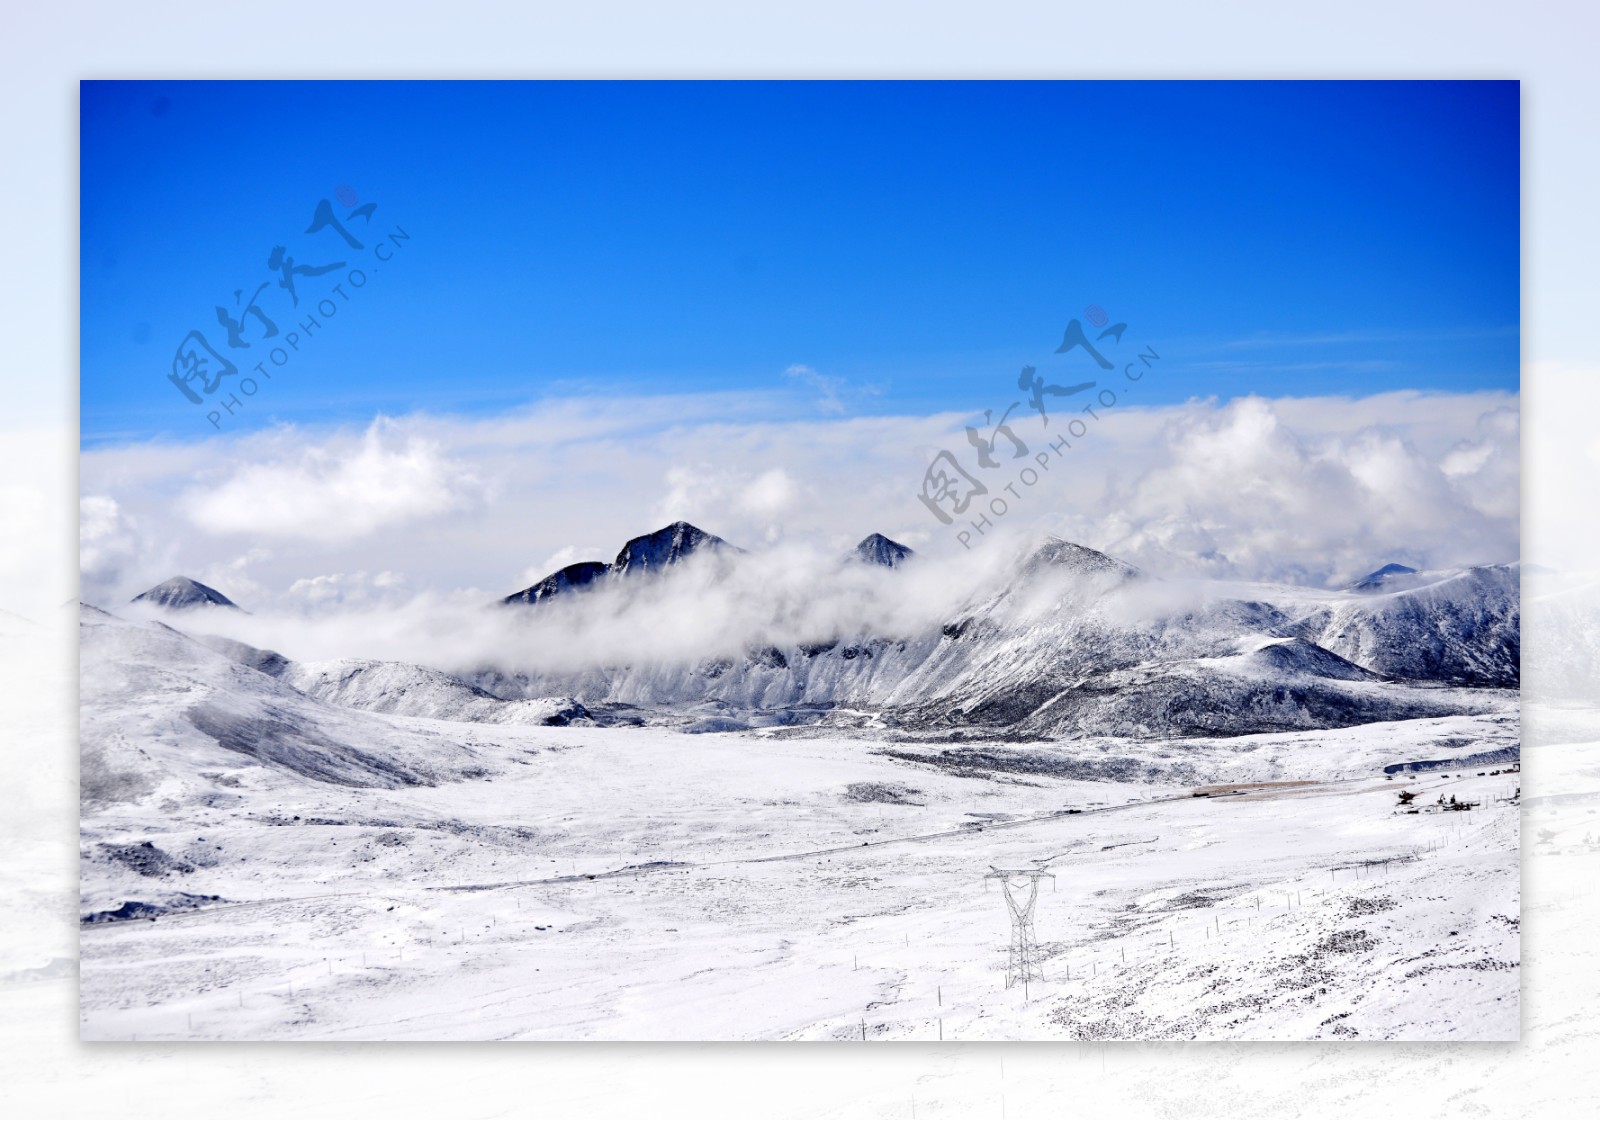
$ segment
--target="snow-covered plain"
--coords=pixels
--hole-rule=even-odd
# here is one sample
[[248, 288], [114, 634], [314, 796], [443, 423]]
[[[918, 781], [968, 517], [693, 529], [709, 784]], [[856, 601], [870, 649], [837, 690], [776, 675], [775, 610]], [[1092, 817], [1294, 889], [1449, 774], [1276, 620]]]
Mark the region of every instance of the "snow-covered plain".
[[[81, 929], [81, 1029], [84, 1039], [693, 1039], [1516, 1038], [1518, 1021], [1517, 813], [1517, 774], [1477, 777], [1483, 767], [1385, 779], [1382, 766], [1516, 744], [1516, 708], [1507, 702], [1495, 714], [1182, 744], [1183, 759], [1219, 780], [1206, 798], [1159, 777], [1172, 745], [1104, 743], [996, 748], [1002, 755], [1124, 752], [1156, 768], [1152, 782], [1077, 782], [1042, 773], [920, 763], [886, 754], [936, 756], [947, 748], [783, 730], [702, 736], [658, 729], [485, 726], [359, 713], [397, 738], [451, 738], [493, 772], [476, 779], [380, 790], [329, 785], [218, 750], [193, 763], [213, 789], [185, 797], [182, 781], [157, 779], [150, 796], [85, 815], [82, 913], [113, 911], [131, 899], [198, 907]], [[1005, 988], [1008, 917], [987, 870], [1040, 863], [1054, 870], [1036, 906], [1046, 982]], [[1487, 801], [1471, 813], [1396, 814], [1399, 788]]]

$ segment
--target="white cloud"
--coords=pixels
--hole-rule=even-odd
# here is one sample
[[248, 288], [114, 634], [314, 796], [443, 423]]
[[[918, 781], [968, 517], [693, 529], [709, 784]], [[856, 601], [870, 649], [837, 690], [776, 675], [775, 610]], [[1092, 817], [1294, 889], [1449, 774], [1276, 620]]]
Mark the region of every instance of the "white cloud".
[[130, 568], [146, 567], [157, 553], [141, 533], [137, 520], [127, 516], [115, 499], [103, 494], [91, 494], [79, 498], [79, 557], [81, 593], [89, 601], [117, 598], [116, 593], [124, 584]]
[[394, 423], [379, 419], [355, 441], [340, 437], [299, 447], [292, 455], [269, 461], [240, 463], [221, 481], [193, 487], [185, 492], [179, 505], [190, 522], [209, 533], [336, 542], [361, 538], [383, 529], [462, 508], [473, 501], [480, 487], [465, 466], [448, 458], [437, 442], [398, 430]]
[[236, 602], [259, 602], [271, 594], [269, 589], [254, 578], [249, 571], [252, 567], [271, 561], [274, 557], [270, 550], [258, 546], [248, 550], [243, 554], [231, 559], [202, 567], [194, 575], [203, 583], [214, 588]]
[[[781, 402], [711, 396], [630, 401], [552, 401], [530, 410], [481, 419], [419, 415], [354, 433], [312, 433], [286, 428], [197, 445], [92, 449], [82, 457], [84, 494], [110, 498], [138, 536], [126, 536], [115, 566], [87, 548], [84, 568], [130, 594], [177, 572], [198, 576], [240, 560], [240, 542], [272, 550], [247, 562], [261, 602], [328, 574], [407, 572], [410, 591], [483, 602], [513, 592], [576, 559], [610, 559], [625, 540], [682, 517], [747, 549], [778, 541], [835, 556], [875, 530], [926, 552], [962, 553], [953, 527], [943, 526], [916, 500], [924, 472], [938, 449], [949, 448], [1000, 492], [1014, 461], [989, 474], [976, 468], [958, 415], [785, 420]], [[1109, 410], [1005, 517], [1005, 531], [1047, 529], [1167, 575], [1185, 571], [1327, 584], [1396, 560], [1419, 567], [1515, 559], [1518, 555], [1518, 397], [1502, 393], [1426, 394], [1406, 392], [1361, 399], [1250, 399]], [[1035, 454], [1047, 446], [1036, 416], [1014, 426]]]
[[819, 412], [825, 415], [843, 415], [846, 411], [841, 395], [846, 383], [843, 378], [821, 374], [811, 367], [801, 364], [796, 364], [788, 367], [785, 371], [786, 376], [797, 380], [808, 386], [818, 394], [816, 405]]
[[799, 489], [786, 471], [780, 468], [765, 471], [742, 489], [739, 498], [739, 507], [760, 517], [769, 518], [777, 517], [794, 504], [799, 495]]
[[363, 570], [352, 573], [334, 573], [296, 580], [288, 590], [286, 598], [293, 606], [311, 608], [330, 606], [365, 609], [378, 605], [397, 606], [403, 602], [406, 582], [404, 575], [385, 570], [374, 575]]
[[1392, 560], [1420, 567], [1517, 559], [1519, 555], [1516, 501], [1517, 430], [1515, 409], [1499, 394], [1477, 399], [1433, 398], [1435, 409], [1454, 414], [1455, 441], [1443, 441], [1436, 422], [1411, 426], [1396, 401], [1375, 398], [1360, 402], [1331, 401], [1318, 423], [1290, 423], [1307, 415], [1309, 402], [1246, 398], [1224, 405], [1198, 401], [1177, 409], [1151, 411], [1163, 417], [1159, 431], [1139, 430], [1131, 444], [1118, 419], [1105, 422], [1108, 446], [1099, 459], [1128, 465], [1110, 473], [1104, 493], [1077, 504], [1065, 523], [1093, 545], [1160, 572], [1202, 571], [1216, 576], [1279, 579], [1320, 584], [1348, 579]]

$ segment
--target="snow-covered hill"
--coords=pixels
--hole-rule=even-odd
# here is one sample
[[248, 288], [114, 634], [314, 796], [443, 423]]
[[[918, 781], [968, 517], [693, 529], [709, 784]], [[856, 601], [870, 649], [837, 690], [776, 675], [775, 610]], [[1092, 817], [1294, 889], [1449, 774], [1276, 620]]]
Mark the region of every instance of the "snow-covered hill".
[[1519, 564], [1479, 566], [1455, 571], [1411, 574], [1406, 580], [1419, 582], [1402, 590], [1334, 602], [1301, 621], [1300, 634], [1367, 669], [1396, 678], [1476, 686], [1515, 687], [1520, 681], [1520, 568]]
[[85, 604], [80, 620], [81, 795], [86, 805], [113, 805], [152, 798], [234, 797], [225, 791], [270, 786], [274, 774], [348, 786], [392, 788], [435, 783], [485, 773], [471, 749], [427, 733], [389, 725], [376, 734], [371, 717], [314, 699], [270, 674], [219, 652], [160, 622], [131, 622]]
[[308, 695], [335, 705], [375, 712], [466, 722], [547, 725], [565, 724], [589, 716], [583, 706], [567, 698], [541, 698], [506, 701], [441, 671], [408, 663], [347, 659], [320, 663], [287, 663], [279, 673], [280, 679]]

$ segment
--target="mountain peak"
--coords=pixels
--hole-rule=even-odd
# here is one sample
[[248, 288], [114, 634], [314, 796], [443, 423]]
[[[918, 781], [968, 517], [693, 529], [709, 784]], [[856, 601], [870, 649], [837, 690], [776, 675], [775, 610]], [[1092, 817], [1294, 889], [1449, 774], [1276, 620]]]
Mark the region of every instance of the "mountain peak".
[[611, 569], [605, 562], [586, 561], [569, 565], [547, 576], [535, 584], [500, 601], [504, 604], [534, 604], [554, 595], [582, 588], [604, 577]]
[[722, 539], [706, 532], [691, 524], [680, 520], [651, 533], [630, 540], [621, 549], [610, 569], [619, 575], [637, 572], [656, 571], [680, 563], [690, 555], [705, 550], [739, 552]]
[[863, 539], [856, 547], [852, 555], [858, 561], [892, 568], [901, 566], [906, 560], [915, 555], [913, 550], [879, 533], [874, 533]]
[[1419, 570], [1397, 563], [1389, 563], [1377, 570], [1347, 585], [1346, 590], [1358, 592], [1373, 592], [1385, 590], [1392, 577], [1414, 575]]
[[1109, 573], [1125, 577], [1143, 576], [1141, 569], [1093, 549], [1049, 535], [1044, 541], [1027, 556], [1023, 564], [1024, 571], [1036, 571], [1042, 568], [1063, 569], [1083, 573]]
[[680, 563], [692, 554], [702, 551], [736, 553], [744, 551], [681, 519], [651, 533], [629, 540], [611, 564], [595, 561], [587, 561], [567, 566], [547, 576], [532, 586], [498, 601], [506, 605], [531, 605], [555, 595], [581, 590], [608, 578], [613, 579], [660, 571]]
[[172, 610], [182, 610], [204, 606], [221, 607], [241, 610], [236, 604], [221, 593], [210, 587], [185, 576], [175, 576], [134, 597], [132, 603], [145, 603]]

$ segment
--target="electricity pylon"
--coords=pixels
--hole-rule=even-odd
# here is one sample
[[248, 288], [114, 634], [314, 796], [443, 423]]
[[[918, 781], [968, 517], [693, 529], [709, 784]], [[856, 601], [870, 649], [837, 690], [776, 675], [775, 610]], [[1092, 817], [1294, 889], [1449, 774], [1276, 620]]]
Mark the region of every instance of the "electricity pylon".
[[[992, 869], [985, 879], [999, 879], [1011, 920], [1011, 932], [1006, 979], [1007, 989], [1020, 982], [1026, 987], [1029, 981], [1044, 980], [1038, 946], [1034, 931], [1033, 918], [1040, 879], [1047, 877], [1054, 883], [1055, 877], [1046, 867], [1025, 869]], [[1013, 891], [1013, 881], [1027, 880], [1026, 897], [1020, 900]], [[1022, 890], [1019, 882], [1018, 893]]]

